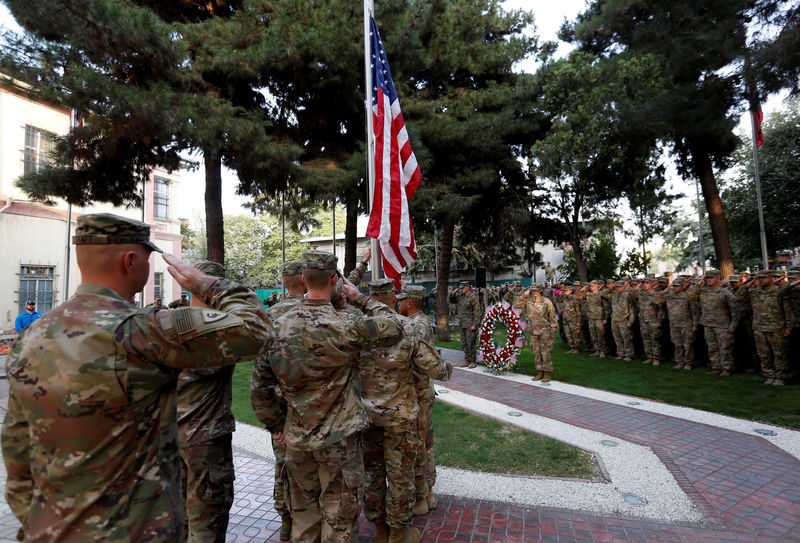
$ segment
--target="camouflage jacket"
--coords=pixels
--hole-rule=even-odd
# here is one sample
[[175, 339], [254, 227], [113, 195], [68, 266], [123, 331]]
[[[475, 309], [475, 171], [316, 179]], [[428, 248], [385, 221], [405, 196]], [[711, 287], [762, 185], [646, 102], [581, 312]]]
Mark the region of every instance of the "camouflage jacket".
[[586, 297], [585, 301], [587, 318], [591, 320], [602, 321], [608, 318], [603, 298], [603, 291], [591, 292], [592, 291], [586, 293]]
[[247, 288], [208, 275], [198, 280], [192, 290], [211, 308], [185, 307], [169, 311], [139, 310], [110, 288], [84, 283], [77, 288], [76, 295], [28, 327], [7, 358], [10, 393], [8, 409], [2, 430], [2, 449], [8, 475], [6, 496], [11, 509], [21, 522], [27, 541], [51, 541], [158, 542], [183, 540], [184, 510], [181, 497], [176, 414], [176, 381], [181, 368], [208, 367], [252, 359], [271, 343], [274, 330], [256, 295]]
[[542, 297], [537, 300], [532, 297], [526, 297], [522, 309], [522, 315], [526, 320], [528, 324], [527, 331], [528, 335], [545, 335], [549, 334], [555, 336], [558, 331], [558, 325], [556, 312], [552, 303], [549, 299]]
[[178, 379], [177, 394], [178, 438], [181, 446], [195, 445], [235, 431], [235, 420], [231, 410], [233, 366], [224, 366], [219, 368], [199, 369], [186, 369], [181, 372]]
[[267, 311], [268, 315], [274, 320], [278, 318], [300, 303], [304, 298], [304, 296], [300, 294], [287, 293], [283, 300], [272, 306]]
[[652, 326], [662, 324], [666, 317], [664, 293], [655, 290], [651, 292], [641, 291], [638, 298], [639, 302], [639, 315], [640, 321]]
[[575, 293], [564, 297], [562, 313], [563, 318], [571, 322], [579, 322], [581, 317], [581, 307], [580, 300]]
[[[420, 311], [407, 318], [411, 329], [411, 333], [414, 337], [423, 338], [432, 345], [434, 345], [434, 334], [433, 327], [428, 316], [422, 311]], [[430, 377], [415, 367], [413, 373], [414, 382], [418, 398], [425, 396], [433, 396], [435, 395]]]
[[479, 326], [483, 315], [483, 311], [479, 300], [477, 294], [471, 292], [465, 295], [459, 290], [454, 293], [450, 296], [450, 302], [457, 304], [457, 311], [460, 327], [465, 328], [473, 326]]
[[513, 289], [505, 295], [503, 299], [511, 304], [512, 307], [517, 308], [521, 308], [524, 302], [523, 295], [525, 291], [524, 290], [518, 291], [515, 289]]
[[665, 303], [671, 327], [690, 326], [695, 326], [699, 320], [699, 316], [694, 304], [690, 299], [686, 291], [675, 292], [671, 291], [664, 294]]
[[751, 288], [745, 284], [733, 290], [738, 307], [740, 318], [742, 320], [746, 320], [749, 322], [752, 318]]
[[753, 312], [753, 329], [758, 331], [775, 332], [793, 328], [793, 318], [788, 295], [789, 291], [787, 286], [773, 286], [766, 288], [753, 288], [750, 293]]
[[[329, 300], [305, 299], [274, 322], [276, 338], [266, 358], [260, 358], [254, 366], [251, 388], [251, 402], [258, 419], [273, 433], [283, 431], [287, 447], [297, 450], [316, 450], [329, 446], [366, 427], [369, 420], [361, 404], [357, 360], [362, 349], [394, 344], [403, 339], [403, 330], [395, 312], [383, 304], [359, 295], [353, 305], [362, 309], [366, 315], [353, 319], [338, 314]], [[274, 385], [278, 385], [288, 405], [285, 419], [275, 398]]]
[[729, 328], [735, 328], [738, 322], [738, 307], [734, 295], [730, 290], [722, 288], [711, 289], [709, 288], [701, 288], [699, 292], [700, 316], [699, 323], [706, 327]]
[[370, 418], [371, 424], [379, 426], [392, 426], [416, 421], [418, 414], [417, 392], [415, 388], [413, 374], [419, 373], [433, 379], [448, 380], [452, 372], [452, 367], [441, 359], [432, 343], [423, 335], [418, 335], [419, 325], [414, 320], [397, 315], [404, 328], [405, 337], [400, 342], [392, 346], [375, 348], [361, 353], [360, 368], [362, 403]]
[[611, 317], [614, 322], [630, 324], [633, 324], [636, 315], [633, 306], [631, 291], [627, 290], [621, 291], [618, 289], [613, 292], [611, 299]]

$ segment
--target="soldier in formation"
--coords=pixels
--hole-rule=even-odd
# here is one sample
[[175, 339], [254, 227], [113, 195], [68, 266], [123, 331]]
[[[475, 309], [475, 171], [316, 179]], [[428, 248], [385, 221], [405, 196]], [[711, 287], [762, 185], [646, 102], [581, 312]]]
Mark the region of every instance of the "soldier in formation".
[[576, 282], [571, 290], [568, 289], [563, 292], [563, 300], [561, 314], [565, 335], [570, 349], [568, 353], [580, 353], [581, 331], [581, 314], [580, 291], [581, 286], [580, 282]]
[[594, 279], [591, 283], [590, 289], [586, 294], [585, 302], [586, 306], [586, 313], [589, 325], [589, 329], [593, 351], [592, 356], [596, 356], [600, 358], [605, 358], [607, 350], [605, 339], [605, 328], [607, 324], [608, 315], [603, 293], [599, 290], [604, 281]]
[[790, 298], [790, 288], [775, 285], [775, 280], [783, 277], [783, 273], [766, 270], [759, 273], [758, 277], [759, 287], [750, 292], [753, 315], [753, 331], [762, 372], [766, 380], [764, 384], [782, 386], [795, 375], [788, 359], [788, 341], [794, 325]]
[[689, 282], [685, 283], [683, 277], [674, 279], [670, 289], [664, 296], [666, 309], [669, 316], [670, 328], [670, 338], [674, 348], [675, 364], [674, 369], [691, 370], [694, 360], [694, 335], [693, 330], [696, 326], [699, 318], [699, 312], [696, 306], [696, 302], [690, 297], [687, 287], [691, 286]]
[[639, 292], [638, 301], [638, 311], [641, 333], [644, 346], [645, 364], [660, 365], [662, 354], [661, 342], [662, 330], [666, 315], [662, 289], [667, 282], [665, 277], [663, 282], [655, 278], [650, 278], [645, 284], [643, 290]]
[[79, 216], [74, 242], [82, 280], [74, 296], [28, 327], [12, 349], [7, 361], [9, 388], [8, 410], [2, 428], [2, 450], [7, 472], [6, 495], [10, 508], [21, 523], [20, 540], [136, 542], [185, 540], [185, 516], [182, 504], [175, 401], [179, 373], [184, 369], [224, 366], [255, 358], [272, 343], [273, 327], [257, 296], [247, 288], [204, 273], [165, 253], [168, 271], [180, 285], [208, 307], [183, 307], [171, 312], [136, 308], [130, 302], [148, 281], [151, 251], [162, 251], [150, 241], [149, 225], [109, 213]]
[[450, 303], [455, 305], [458, 317], [461, 336], [461, 342], [465, 357], [465, 362], [461, 367], [476, 368], [476, 351], [475, 347], [477, 332], [477, 327], [480, 325], [483, 314], [480, 303], [476, 294], [470, 290], [470, 285], [469, 281], [462, 281], [458, 290], [450, 295]]
[[729, 376], [733, 368], [733, 334], [738, 323], [739, 307], [733, 294], [730, 290], [719, 286], [720, 279], [718, 270], [709, 270], [704, 279], [705, 287], [699, 290], [700, 317], [699, 322], [704, 328], [704, 335], [708, 350], [708, 354], [712, 369], [709, 373], [716, 375]]
[[558, 323], [555, 309], [552, 302], [542, 295], [543, 286], [535, 283], [525, 294], [522, 309], [522, 316], [526, 319], [528, 326], [526, 330], [535, 359], [537, 374], [532, 380], [536, 381], [549, 382], [553, 371], [551, 353], [558, 330]]
[[629, 362], [634, 355], [633, 340], [633, 331], [632, 329], [635, 318], [634, 303], [632, 291], [628, 290], [629, 284], [627, 280], [621, 280], [616, 282], [612, 290], [611, 301], [611, 324], [613, 337], [617, 348], [617, 359], [623, 359]]

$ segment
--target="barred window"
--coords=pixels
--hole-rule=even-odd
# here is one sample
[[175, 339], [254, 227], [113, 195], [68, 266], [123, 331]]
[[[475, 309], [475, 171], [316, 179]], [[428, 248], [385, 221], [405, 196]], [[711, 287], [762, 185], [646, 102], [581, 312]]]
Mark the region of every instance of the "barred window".
[[164, 274], [161, 272], [154, 272], [154, 299], [163, 298], [163, 282]]
[[154, 218], [168, 220], [169, 204], [169, 182], [165, 179], [157, 177], [154, 180]]
[[43, 314], [53, 308], [55, 291], [54, 292], [55, 266], [22, 265], [20, 269], [20, 280], [18, 302], [19, 314], [25, 310], [25, 303], [29, 300], [35, 300], [37, 304], [36, 310]]
[[23, 161], [23, 174], [40, 171], [50, 158], [54, 150], [55, 142], [55, 134], [38, 129], [32, 126], [26, 125], [25, 128], [24, 146], [22, 159]]

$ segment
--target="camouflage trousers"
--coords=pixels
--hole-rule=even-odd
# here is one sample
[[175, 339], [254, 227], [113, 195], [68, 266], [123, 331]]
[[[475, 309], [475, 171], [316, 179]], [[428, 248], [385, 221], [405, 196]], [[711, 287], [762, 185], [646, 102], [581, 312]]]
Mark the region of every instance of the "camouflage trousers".
[[417, 421], [417, 441], [415, 465], [414, 470], [417, 500], [422, 496], [427, 496], [428, 491], [435, 485], [436, 479], [435, 459], [433, 447], [433, 425], [432, 412], [435, 395], [432, 384], [423, 392], [417, 390], [417, 398], [419, 406], [419, 413]]
[[605, 341], [605, 326], [601, 320], [591, 319], [588, 320], [593, 351], [605, 354], [607, 349]]
[[187, 525], [187, 541], [191, 543], [225, 542], [230, 510], [233, 501], [234, 487], [234, 472], [231, 441], [231, 434], [227, 434], [202, 443], [185, 447], [181, 446], [179, 450], [181, 461], [182, 489], [184, 497]]
[[733, 367], [733, 334], [729, 332], [727, 328], [705, 326], [704, 333], [705, 340], [708, 348], [708, 354], [711, 366], [713, 370], [724, 371], [731, 371]]
[[400, 528], [411, 523], [413, 510], [416, 499], [414, 472], [417, 445], [419, 440], [415, 423], [409, 422], [394, 426], [370, 426], [363, 434], [364, 467], [366, 476], [364, 503], [365, 517], [372, 522], [382, 519], [390, 526]]
[[459, 329], [461, 333], [461, 341], [462, 347], [465, 357], [465, 361], [474, 363], [476, 361], [476, 349], [475, 347], [477, 334], [477, 330], [473, 330], [469, 327]]
[[649, 360], [652, 359], [660, 362], [662, 357], [661, 346], [661, 342], [662, 332], [660, 328], [653, 324], [640, 320], [640, 329], [642, 337], [645, 358]]
[[691, 367], [694, 361], [694, 353], [693, 348], [694, 340], [694, 336], [691, 325], [677, 325], [671, 322], [670, 331], [670, 337], [674, 346], [675, 360], [677, 364]]
[[571, 319], [567, 317], [563, 317], [564, 332], [566, 336], [567, 342], [571, 349], [578, 349], [581, 341], [581, 334], [580, 319]]
[[754, 330], [753, 332], [763, 375], [768, 378], [774, 379], [789, 380], [794, 376], [788, 360], [788, 352], [789, 338], [783, 335], [783, 329], [780, 330], [768, 331]]
[[531, 348], [535, 358], [535, 364], [537, 371], [548, 372], [552, 372], [553, 369], [551, 356], [555, 337], [548, 332], [538, 335], [530, 334], [530, 340]]
[[288, 479], [286, 475], [285, 467], [286, 447], [272, 438], [272, 446], [275, 458], [275, 474], [273, 492], [274, 509], [282, 516], [290, 512], [288, 500]]
[[629, 321], [613, 321], [612, 319], [611, 325], [613, 337], [616, 345], [617, 355], [630, 358], [634, 357], [633, 336], [633, 330], [627, 325]]
[[303, 451], [287, 448], [285, 470], [288, 476], [289, 502], [291, 506], [292, 522], [291, 542], [296, 543], [349, 543], [358, 539], [358, 517], [361, 507], [364, 472], [359, 433], [355, 433], [342, 440], [327, 447], [311, 451]]

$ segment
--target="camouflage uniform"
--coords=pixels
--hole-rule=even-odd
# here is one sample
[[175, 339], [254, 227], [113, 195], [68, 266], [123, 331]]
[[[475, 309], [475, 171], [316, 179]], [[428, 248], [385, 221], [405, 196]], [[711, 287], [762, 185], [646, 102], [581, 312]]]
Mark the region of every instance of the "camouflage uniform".
[[631, 291], [627, 290], [623, 290], [624, 286], [624, 282], [618, 282], [614, 291], [611, 297], [611, 318], [612, 332], [617, 348], [618, 358], [624, 358], [629, 361], [634, 355], [632, 326], [635, 318], [631, 296]]
[[179, 298], [181, 299], [174, 300], [168, 304], [168, 308], [171, 309], [176, 309], [182, 307], [189, 307], [191, 302], [187, 299]]
[[758, 354], [764, 376], [769, 380], [782, 384], [793, 377], [793, 371], [788, 361], [788, 336], [783, 335], [785, 330], [791, 330], [793, 323], [792, 313], [788, 297], [789, 289], [785, 286], [778, 286], [772, 285], [767, 287], [759, 287], [751, 291], [751, 300], [753, 311], [753, 330]]
[[[184, 513], [181, 495], [176, 408], [177, 377], [182, 368], [222, 366], [253, 358], [272, 342], [272, 326], [257, 296], [245, 287], [214, 277], [205, 276], [195, 281], [192, 290], [210, 309], [189, 307], [166, 312], [134, 307], [117, 292], [102, 285], [81, 284], [72, 298], [31, 324], [13, 348], [6, 363], [11, 395], [2, 431], [3, 456], [8, 474], [6, 493], [8, 504], [23, 526], [25, 539], [33, 541], [92, 541], [119, 542], [182, 541], [184, 537]], [[146, 243], [128, 234], [135, 227], [149, 239], [148, 225], [120, 217], [101, 214], [81, 216], [74, 243]]]
[[[541, 295], [538, 299], [532, 296], [525, 299], [522, 309], [522, 315], [526, 319], [528, 326], [526, 330], [535, 359], [536, 370], [548, 375], [553, 371], [551, 355], [553, 346], [558, 330], [557, 316], [552, 302]], [[534, 285], [533, 290], [542, 290], [541, 285]]]
[[[391, 527], [400, 528], [410, 524], [416, 497], [414, 474], [416, 451], [419, 440], [417, 430], [419, 409], [412, 375], [415, 370], [430, 378], [448, 380], [453, 369], [440, 358], [432, 343], [423, 336], [416, 335], [417, 327], [411, 320], [398, 315], [406, 333], [404, 339], [395, 345], [376, 348], [362, 352], [360, 368], [362, 403], [370, 418], [370, 425], [363, 435], [363, 449], [366, 480], [364, 508], [366, 518], [374, 523], [384, 522]], [[393, 291], [393, 280], [386, 279], [369, 283], [371, 294], [380, 297]]]
[[706, 287], [700, 289], [699, 293], [700, 313], [700, 324], [704, 326], [704, 335], [708, 350], [708, 354], [713, 372], [731, 372], [733, 365], [733, 334], [728, 329], [735, 329], [738, 322], [738, 308], [734, 295], [728, 289], [718, 288], [713, 289]]
[[[271, 442], [275, 460], [275, 474], [273, 490], [273, 496], [274, 508], [282, 518], [281, 540], [286, 540], [290, 537], [290, 533], [284, 533], [291, 529], [291, 522], [290, 507], [288, 501], [288, 481], [285, 470], [286, 447], [272, 436]], [[303, 300], [303, 294], [287, 293], [282, 300], [268, 309], [267, 314], [274, 320], [278, 318], [293, 308]], [[298, 275], [302, 273], [302, 261], [288, 261], [282, 264], [282, 276]], [[274, 386], [275, 401], [284, 418], [286, 410], [286, 402], [278, 386]], [[255, 364], [268, 364], [266, 357], [262, 356], [260, 361]], [[253, 372], [257, 372], [255, 366]]]
[[[461, 335], [462, 348], [465, 355], [465, 360], [472, 368], [476, 363], [476, 351], [475, 347], [477, 332], [477, 328], [480, 324], [483, 315], [477, 295], [472, 292], [464, 294], [459, 290], [450, 295], [450, 304], [456, 304]], [[469, 282], [462, 282], [461, 287], [469, 286]], [[475, 330], [470, 329], [474, 326]]]
[[650, 363], [654, 365], [660, 365], [662, 353], [661, 350], [662, 326], [665, 319], [664, 293], [656, 290], [649, 292], [644, 290], [639, 292], [639, 313], [640, 327], [644, 348], [645, 364]]
[[[276, 338], [266, 360], [260, 358], [255, 365], [251, 390], [251, 401], [258, 418], [273, 433], [283, 431], [286, 448], [286, 464], [292, 520], [292, 541], [301, 543], [321, 541], [347, 543], [357, 537], [357, 518], [360, 510], [364, 472], [359, 433], [368, 426], [368, 418], [360, 400], [356, 358], [362, 349], [395, 343], [403, 338], [403, 331], [394, 312], [383, 304], [359, 295], [353, 303], [364, 312], [364, 316], [351, 319], [337, 313], [329, 300], [306, 298], [275, 321]], [[335, 256], [318, 251], [307, 251], [304, 256], [304, 267], [335, 271]], [[285, 418], [275, 400], [275, 384], [280, 386], [288, 407]]]
[[605, 342], [605, 324], [602, 322], [607, 319], [602, 291], [591, 292], [591, 291], [586, 293], [586, 301], [587, 317], [592, 345], [594, 350], [594, 354], [598, 355], [605, 356], [607, 348]]
[[579, 293], [569, 293], [564, 296], [562, 315], [564, 330], [570, 349], [574, 352], [578, 352], [581, 340], [581, 313]]
[[[696, 312], [687, 292], [677, 288], [673, 288], [664, 295], [665, 303], [670, 323], [670, 338], [674, 346], [676, 367], [690, 370], [694, 360], [694, 353], [693, 349], [694, 337], [693, 328], [696, 324]], [[675, 278], [673, 285], [679, 287], [683, 287], [683, 280]]]
[[[734, 362], [743, 369], [747, 371], [755, 371], [759, 366], [753, 334], [753, 313], [750, 293], [752, 288], [748, 285], [744, 284], [737, 287], [731, 287], [733, 293], [737, 303], [739, 315], [739, 323], [734, 334]], [[731, 277], [731, 283], [737, 282], [742, 279], [738, 277]]]

